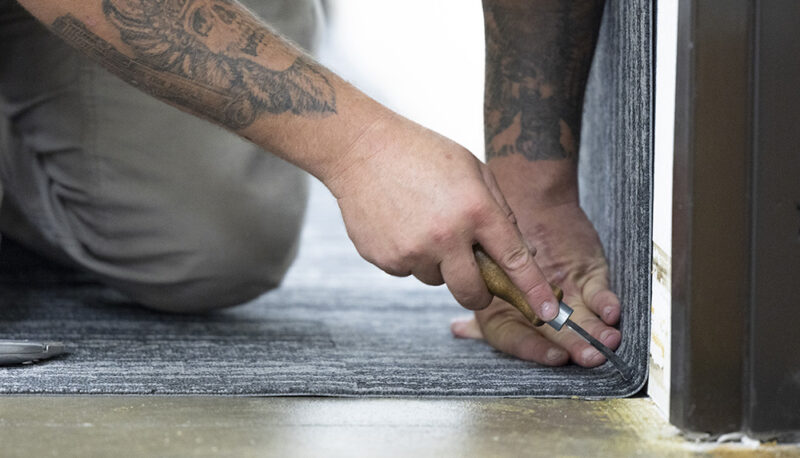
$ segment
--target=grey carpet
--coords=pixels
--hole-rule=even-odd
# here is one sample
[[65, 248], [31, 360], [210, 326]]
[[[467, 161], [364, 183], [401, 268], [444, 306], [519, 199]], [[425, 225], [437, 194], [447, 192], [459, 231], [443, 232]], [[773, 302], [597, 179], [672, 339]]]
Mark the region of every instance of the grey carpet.
[[545, 368], [500, 354], [481, 342], [451, 338], [448, 325], [451, 318], [464, 314], [444, 289], [421, 286], [411, 279], [392, 279], [361, 260], [347, 242], [334, 202], [319, 185], [315, 187], [300, 255], [283, 287], [247, 305], [204, 316], [173, 316], [147, 311], [83, 276], [42, 267], [35, 261], [9, 266], [9, 252], [0, 257], [6, 264], [0, 294], [0, 337], [65, 341], [73, 350], [68, 356], [37, 365], [0, 369], [0, 393], [215, 394], [277, 395], [504, 396], [612, 397], [634, 394], [646, 381], [649, 306], [651, 121], [651, 9], [648, 1], [609, 1], [588, 95], [581, 181], [583, 202], [598, 228], [612, 266], [612, 283], [623, 300], [623, 342], [618, 354], [637, 368], [636, 378], [625, 382], [608, 364], [594, 370], [575, 367]]

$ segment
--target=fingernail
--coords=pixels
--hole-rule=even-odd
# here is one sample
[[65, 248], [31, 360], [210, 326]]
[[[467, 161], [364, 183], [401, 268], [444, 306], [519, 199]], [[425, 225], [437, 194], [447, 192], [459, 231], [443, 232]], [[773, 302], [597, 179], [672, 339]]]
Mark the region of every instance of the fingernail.
[[598, 351], [591, 347], [584, 350], [581, 355], [583, 360], [586, 364], [590, 364], [598, 361], [598, 358], [602, 356]]
[[609, 306], [606, 306], [603, 311], [603, 315], [606, 320], [609, 320], [613, 312], [613, 307]]
[[563, 351], [560, 350], [556, 348], [552, 348], [547, 351], [546, 356], [547, 360], [553, 362], [557, 361], [563, 358]]
[[558, 306], [551, 302], [544, 302], [541, 309], [542, 311], [542, 320], [546, 321], [550, 321], [555, 318], [558, 314]]

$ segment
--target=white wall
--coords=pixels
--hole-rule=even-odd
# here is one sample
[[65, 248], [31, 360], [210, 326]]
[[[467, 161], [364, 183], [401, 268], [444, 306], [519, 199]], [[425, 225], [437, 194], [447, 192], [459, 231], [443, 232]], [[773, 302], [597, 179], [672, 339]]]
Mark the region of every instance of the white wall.
[[320, 60], [327, 66], [373, 97], [401, 114], [458, 142], [483, 159], [484, 150], [482, 113], [484, 70], [484, 45], [483, 16], [480, 0], [406, 0], [400, 1], [378, 0], [331, 0], [332, 12], [327, 36], [320, 51]]
[[671, 286], [672, 189], [674, 142], [675, 92], [678, 5], [676, 0], [662, 0], [657, 3], [656, 45], [655, 106], [653, 233], [652, 297], [651, 308], [650, 376], [648, 392], [665, 416], [669, 413], [670, 372]]

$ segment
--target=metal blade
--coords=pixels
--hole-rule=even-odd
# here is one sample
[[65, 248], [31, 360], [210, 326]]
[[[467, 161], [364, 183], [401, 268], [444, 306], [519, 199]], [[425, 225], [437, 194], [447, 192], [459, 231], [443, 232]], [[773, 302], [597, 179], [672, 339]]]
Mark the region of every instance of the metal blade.
[[592, 336], [586, 331], [574, 322], [568, 319], [565, 324], [576, 332], [608, 359], [621, 374], [625, 380], [629, 380], [633, 378], [633, 369], [629, 366], [609, 348]]
[[0, 340], [0, 366], [6, 365], [21, 364], [51, 358], [66, 353], [66, 350], [63, 344], [59, 342], [38, 342], [22, 341]]

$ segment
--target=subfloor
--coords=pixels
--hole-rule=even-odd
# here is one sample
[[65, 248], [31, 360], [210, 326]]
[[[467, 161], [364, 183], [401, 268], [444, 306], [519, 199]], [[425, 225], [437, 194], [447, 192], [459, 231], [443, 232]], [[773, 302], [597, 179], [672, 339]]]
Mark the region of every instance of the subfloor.
[[90, 456], [233, 456], [237, 457], [258, 456], [432, 456], [441, 457], [584, 456], [601, 457], [648, 456], [800, 456], [800, 448], [767, 444], [759, 447], [737, 444], [705, 444], [686, 441], [665, 421], [648, 398], [597, 401], [532, 399], [388, 399], [205, 397], [47, 397], [13, 396], [0, 398], [0, 457]]

